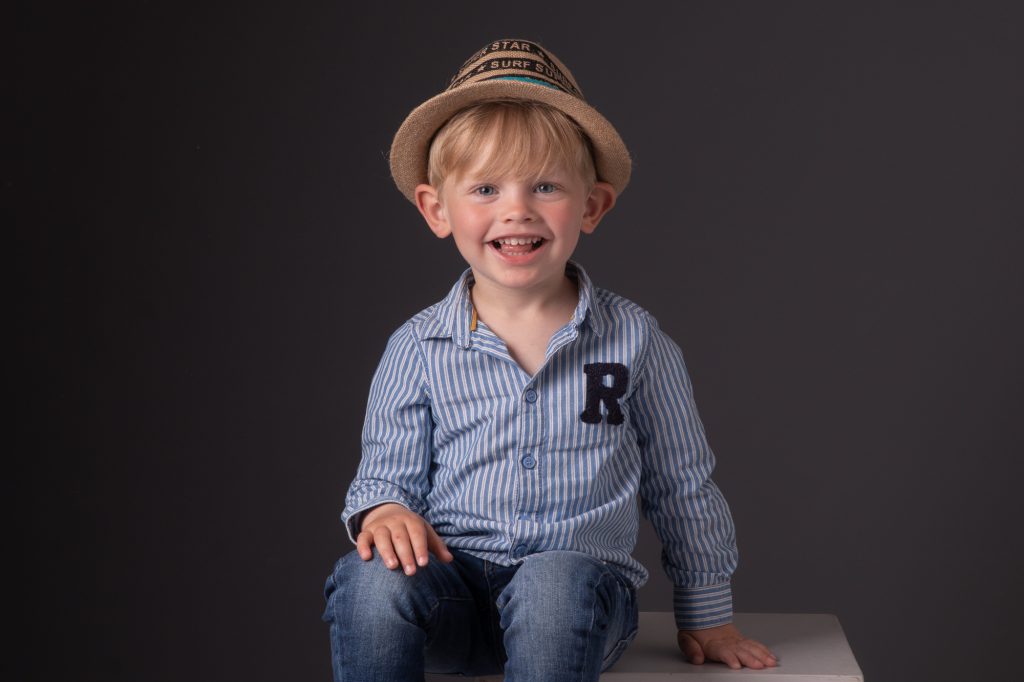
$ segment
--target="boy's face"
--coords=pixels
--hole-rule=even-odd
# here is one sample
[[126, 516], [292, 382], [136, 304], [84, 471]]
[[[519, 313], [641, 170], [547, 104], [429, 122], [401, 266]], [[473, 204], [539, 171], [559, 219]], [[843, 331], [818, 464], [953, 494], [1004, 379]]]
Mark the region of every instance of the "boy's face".
[[[561, 283], [566, 263], [573, 253], [582, 232], [591, 233], [605, 213], [614, 205], [615, 191], [608, 183], [598, 182], [589, 191], [579, 173], [565, 169], [557, 169], [543, 175], [537, 181], [507, 177], [484, 177], [479, 171], [471, 170], [446, 180], [440, 193], [430, 185], [419, 185], [416, 191], [417, 205], [437, 237], [453, 236], [460, 252], [472, 269], [478, 287], [482, 285], [494, 291], [542, 293]], [[507, 240], [526, 241], [515, 245]]]

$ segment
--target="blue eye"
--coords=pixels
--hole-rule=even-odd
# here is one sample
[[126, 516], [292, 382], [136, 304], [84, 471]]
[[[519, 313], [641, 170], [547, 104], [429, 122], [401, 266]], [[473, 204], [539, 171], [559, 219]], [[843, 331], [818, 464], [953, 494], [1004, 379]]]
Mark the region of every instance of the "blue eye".
[[551, 193], [557, 190], [555, 185], [551, 183], [539, 183], [536, 188], [540, 193]]
[[495, 189], [493, 186], [489, 186], [485, 185], [475, 189], [474, 192], [481, 196], [491, 196], [495, 193]]

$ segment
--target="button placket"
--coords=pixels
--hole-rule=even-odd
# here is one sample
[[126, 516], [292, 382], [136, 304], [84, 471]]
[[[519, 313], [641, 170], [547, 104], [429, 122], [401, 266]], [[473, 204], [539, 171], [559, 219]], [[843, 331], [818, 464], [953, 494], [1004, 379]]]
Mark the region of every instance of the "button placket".
[[519, 445], [517, 474], [519, 492], [518, 507], [515, 511], [517, 521], [513, 535], [510, 556], [513, 560], [518, 560], [528, 555], [530, 545], [534, 540], [531, 535], [532, 526], [530, 522], [537, 510], [540, 482], [536, 474], [537, 461], [536, 448], [539, 444], [541, 415], [539, 409], [540, 396], [533, 382], [526, 384], [521, 394], [521, 408], [519, 412]]

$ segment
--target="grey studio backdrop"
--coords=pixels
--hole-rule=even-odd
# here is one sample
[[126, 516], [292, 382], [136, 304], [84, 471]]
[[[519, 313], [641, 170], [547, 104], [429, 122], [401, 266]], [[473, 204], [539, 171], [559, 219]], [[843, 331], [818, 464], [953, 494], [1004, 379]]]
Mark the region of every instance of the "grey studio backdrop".
[[[20, 631], [12, 680], [317, 680], [331, 675], [320, 588], [335, 559], [350, 548], [337, 517], [360, 455], [359, 438], [369, 381], [388, 335], [409, 316], [442, 297], [464, 266], [451, 242], [436, 240], [391, 183], [385, 158], [391, 136], [409, 109], [441, 89], [465, 57], [494, 37], [536, 39], [567, 61], [591, 102], [617, 126], [635, 157], [634, 179], [616, 208], [576, 253], [597, 283], [647, 306], [684, 350], [723, 489], [735, 516], [742, 559], [734, 583], [738, 611], [836, 613], [871, 681], [1011, 679], [1022, 635], [1022, 347], [1022, 13], [1018, 3], [689, 2], [272, 4], [267, 6], [149, 2], [119, 8], [26, 6], [16, 10], [15, 140], [4, 163], [3, 207], [14, 217], [15, 335], [32, 378], [19, 389], [15, 425], [23, 439], [7, 487], [28, 498], [15, 509]], [[643, 610], [671, 609], [656, 539], [645, 525], [635, 554], [653, 573], [640, 595]]]

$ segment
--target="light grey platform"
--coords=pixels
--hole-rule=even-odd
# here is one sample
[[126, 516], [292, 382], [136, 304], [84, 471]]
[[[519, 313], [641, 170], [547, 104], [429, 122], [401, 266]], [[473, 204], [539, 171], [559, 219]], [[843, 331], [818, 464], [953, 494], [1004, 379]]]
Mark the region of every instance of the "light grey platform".
[[[667, 612], [641, 612], [637, 637], [617, 663], [600, 677], [603, 682], [697, 682], [701, 680], [720, 682], [743, 679], [749, 682], [755, 677], [769, 678], [774, 682], [863, 682], [863, 677], [836, 616], [827, 614], [734, 614], [735, 624], [745, 636], [761, 641], [781, 660], [778, 667], [760, 670], [733, 670], [720, 663], [688, 664], [676, 643], [676, 630], [672, 614]], [[446, 682], [474, 680], [478, 682], [501, 682], [501, 675], [472, 678], [441, 675], [426, 675], [427, 682]]]

